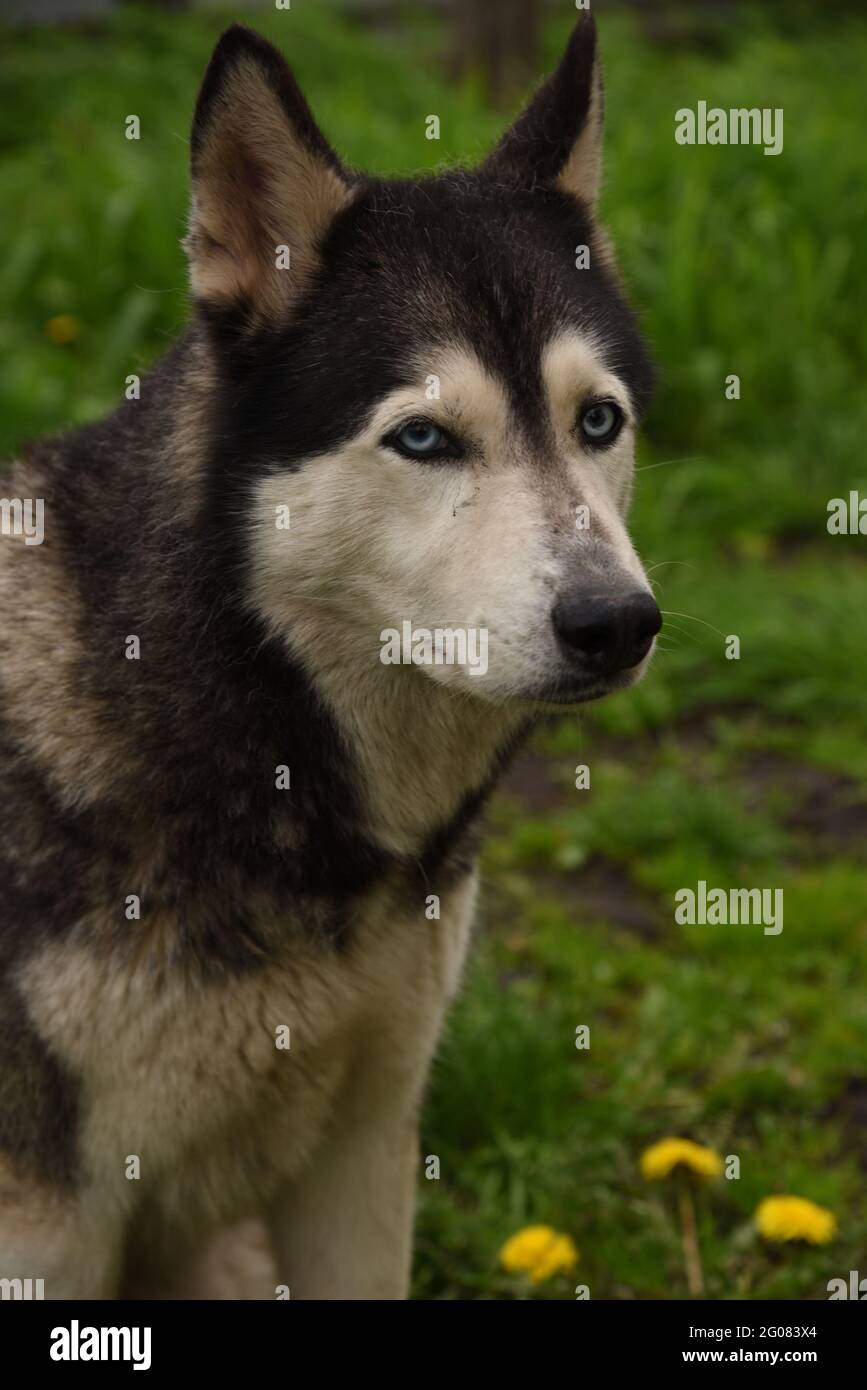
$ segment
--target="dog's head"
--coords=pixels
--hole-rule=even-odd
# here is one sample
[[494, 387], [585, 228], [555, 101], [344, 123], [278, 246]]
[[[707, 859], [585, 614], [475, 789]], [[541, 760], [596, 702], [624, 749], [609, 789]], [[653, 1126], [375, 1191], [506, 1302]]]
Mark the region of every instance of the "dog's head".
[[584, 17], [574, 32], [558, 68], [480, 168], [410, 180], [370, 179], [345, 170], [319, 130], [289, 69], [272, 46], [239, 26], [221, 38], [203, 83], [192, 132], [193, 208], [187, 242], [193, 291], [218, 363], [221, 401], [210, 509], [235, 536], [236, 577], [248, 607], [302, 659], [326, 639], [336, 663], [379, 663], [388, 630], [425, 629], [469, 634], [468, 653], [486, 646], [487, 660], [430, 660], [394, 670], [394, 680], [436, 680], [483, 699], [569, 704], [629, 685], [645, 668], [661, 618], [623, 522], [630, 498], [635, 432], [650, 396], [650, 366], [595, 216], [600, 177], [602, 92], [593, 21]]

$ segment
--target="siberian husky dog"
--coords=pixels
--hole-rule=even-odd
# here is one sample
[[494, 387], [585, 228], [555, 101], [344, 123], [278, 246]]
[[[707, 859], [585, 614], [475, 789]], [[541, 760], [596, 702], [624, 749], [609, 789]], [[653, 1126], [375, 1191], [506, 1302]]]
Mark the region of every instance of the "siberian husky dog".
[[192, 324], [127, 401], [106, 420], [32, 447], [4, 484], [0, 576], [0, 1279], [43, 1279], [46, 1298], [184, 1297], [403, 1298], [407, 1292], [418, 1159], [417, 1116], [445, 1014], [460, 980], [474, 906], [477, 821], [497, 776], [536, 716], [630, 686], [646, 669], [661, 618], [626, 530], [635, 433], [650, 396], [651, 368], [597, 219], [603, 97], [593, 21], [582, 18], [558, 67], [481, 166], [406, 180], [371, 178], [346, 169], [326, 141], [281, 55], [253, 31], [234, 26], [221, 37], [204, 78], [192, 126], [189, 253]]

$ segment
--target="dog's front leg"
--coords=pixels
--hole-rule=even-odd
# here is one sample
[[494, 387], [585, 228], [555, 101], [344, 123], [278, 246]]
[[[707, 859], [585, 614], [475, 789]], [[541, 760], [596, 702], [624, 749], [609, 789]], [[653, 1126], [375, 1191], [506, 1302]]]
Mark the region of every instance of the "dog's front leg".
[[8, 1280], [14, 1291], [18, 1281], [30, 1280], [40, 1291], [34, 1296], [50, 1300], [115, 1298], [121, 1249], [116, 1217], [100, 1212], [91, 1192], [62, 1194], [16, 1174], [0, 1154], [0, 1279]]
[[408, 1292], [418, 1148], [415, 1114], [392, 1107], [387, 1113], [343, 1116], [318, 1150], [309, 1167], [276, 1204], [271, 1214], [271, 1228], [281, 1283], [288, 1285], [290, 1298], [306, 1300], [369, 1300], [406, 1298]]
[[379, 971], [382, 981], [391, 980], [391, 988], [376, 1017], [354, 1037], [357, 1051], [333, 1111], [330, 1127], [308, 1162], [271, 1214], [270, 1227], [282, 1283], [288, 1285], [291, 1299], [402, 1299], [408, 1294], [416, 1184], [420, 1178], [418, 1112], [446, 1008], [457, 987], [467, 943], [476, 889], [475, 874], [468, 874], [442, 900], [442, 918], [395, 938], [388, 923], [385, 933], [391, 963]]

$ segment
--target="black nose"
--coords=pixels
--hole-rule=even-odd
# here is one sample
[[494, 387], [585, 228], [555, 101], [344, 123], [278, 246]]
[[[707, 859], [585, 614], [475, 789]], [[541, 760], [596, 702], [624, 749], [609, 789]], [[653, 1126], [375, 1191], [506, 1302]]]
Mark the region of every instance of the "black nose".
[[653, 638], [662, 626], [661, 613], [652, 596], [647, 591], [640, 590], [621, 595], [595, 595], [582, 592], [562, 598], [553, 609], [552, 619], [557, 636], [575, 653], [580, 654], [597, 671], [611, 674], [637, 665], [649, 651]]

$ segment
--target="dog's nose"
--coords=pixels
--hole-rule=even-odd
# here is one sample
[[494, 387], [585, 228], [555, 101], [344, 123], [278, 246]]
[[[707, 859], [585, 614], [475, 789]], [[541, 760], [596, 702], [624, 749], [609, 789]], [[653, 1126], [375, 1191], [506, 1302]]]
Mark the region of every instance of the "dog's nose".
[[596, 595], [579, 592], [561, 599], [554, 608], [552, 617], [555, 630], [561, 641], [575, 653], [580, 655], [599, 672], [611, 674], [637, 665], [649, 651], [653, 639], [662, 626], [661, 612], [648, 591], [638, 590], [624, 595]]

